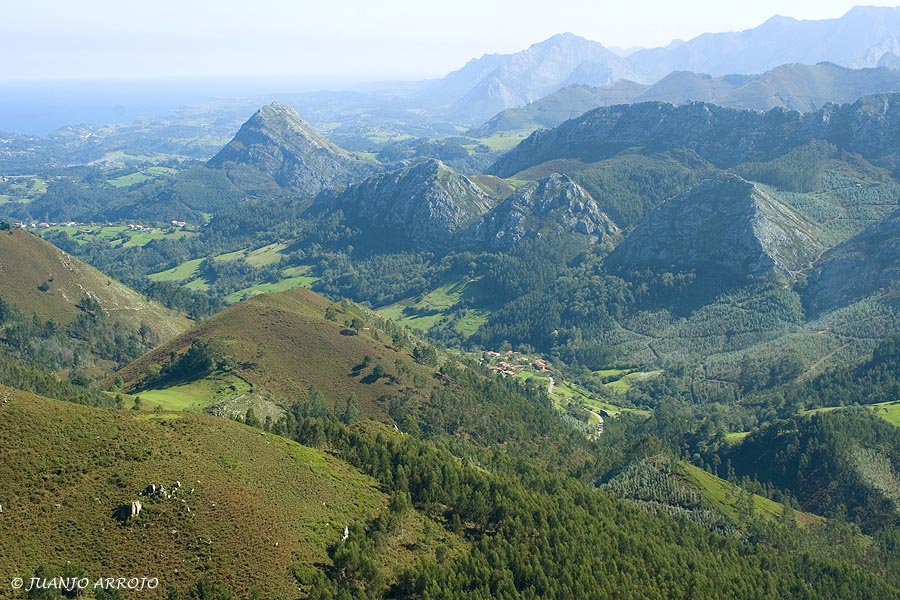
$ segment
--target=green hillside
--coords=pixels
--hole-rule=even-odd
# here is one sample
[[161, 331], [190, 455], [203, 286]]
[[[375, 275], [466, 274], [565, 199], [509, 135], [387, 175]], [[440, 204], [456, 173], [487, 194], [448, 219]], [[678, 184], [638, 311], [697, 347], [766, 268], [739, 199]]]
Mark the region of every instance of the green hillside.
[[805, 527], [824, 523], [824, 519], [813, 514], [790, 510], [786, 513], [784, 504], [745, 490], [698, 467], [684, 461], [661, 456], [654, 456], [632, 463], [603, 485], [603, 489], [619, 497], [633, 501], [646, 510], [680, 515], [716, 531], [731, 532], [748, 526], [753, 519], [760, 518], [766, 521], [782, 521], [787, 513], [793, 517], [793, 524]]
[[842, 516], [858, 524], [864, 532], [870, 533], [897, 527], [900, 522], [900, 481], [896, 469], [900, 444], [900, 430], [863, 408], [849, 408], [844, 410], [824, 411], [775, 422], [751, 434], [725, 454], [725, 458], [731, 461], [738, 475], [746, 475], [788, 491], [807, 509], [829, 517]]
[[[164, 415], [87, 408], [0, 388], [0, 413], [5, 425], [0, 435], [3, 459], [0, 463], [0, 574], [6, 582], [16, 575], [28, 579], [40, 565], [57, 571], [70, 562], [92, 577], [126, 573], [160, 578], [160, 589], [144, 597], [162, 597], [169, 585], [184, 591], [201, 579], [214, 579], [244, 598], [254, 588], [265, 598], [293, 596], [297, 588], [291, 574], [297, 567], [327, 560], [326, 546], [340, 538], [343, 527], [385, 511], [387, 499], [374, 480], [327, 454], [237, 423], [198, 414]], [[122, 525], [112, 516], [118, 506], [140, 500], [140, 516]], [[405, 542], [420, 545], [421, 522], [410, 516]], [[174, 492], [172, 497], [140, 495], [151, 483]], [[408, 550], [390, 550], [391, 559], [401, 562], [411, 559]]]
[[[395, 331], [396, 340], [379, 328], [380, 318], [349, 303], [333, 303], [314, 293], [299, 288], [285, 292], [261, 295], [236, 304], [208, 319], [192, 330], [147, 354], [117, 373], [127, 391], [153, 399], [162, 399], [165, 406], [180, 394], [194, 397], [188, 404], [198, 409], [217, 401], [234, 399], [248, 394], [287, 406], [296, 401], [309, 398], [312, 388], [322, 392], [337, 411], [341, 412], [351, 395], [356, 398], [364, 415], [382, 416], [386, 413], [385, 399], [406, 394], [421, 398], [427, 397], [434, 378], [434, 369], [415, 363], [409, 349], [400, 346], [406, 335]], [[232, 364], [227, 379], [196, 385], [194, 376], [176, 380], [154, 377], [162, 367], [172, 363], [172, 353], [183, 356], [197, 339], [219, 341]], [[203, 373], [199, 377], [204, 380], [216, 375]]]
[[76, 305], [87, 296], [96, 301], [105, 314], [114, 320], [137, 328], [143, 323], [156, 331], [162, 340], [169, 339], [186, 330], [191, 322], [183, 315], [168, 309], [114, 280], [27, 231], [14, 230], [0, 233], [0, 266], [3, 283], [0, 287], [0, 297], [26, 314], [35, 314], [43, 320], [51, 320], [64, 324], [70, 322], [81, 312]]

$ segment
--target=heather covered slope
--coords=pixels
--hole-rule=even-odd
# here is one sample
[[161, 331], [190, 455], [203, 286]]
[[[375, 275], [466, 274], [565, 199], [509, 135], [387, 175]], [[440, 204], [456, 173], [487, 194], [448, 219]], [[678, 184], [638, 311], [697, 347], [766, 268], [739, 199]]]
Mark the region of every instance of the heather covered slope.
[[83, 311], [76, 306], [85, 298], [94, 299], [107, 317], [136, 329], [143, 324], [154, 330], [165, 341], [186, 330], [192, 324], [184, 315], [166, 308], [111, 278], [25, 230], [0, 231], [0, 297], [27, 315], [36, 314], [41, 320], [51, 320], [65, 324], [70, 322]]
[[[95, 409], [52, 400], [0, 387], [0, 416], [5, 424], [0, 434], [0, 496], [3, 510], [0, 522], [0, 575], [7, 579], [18, 576], [28, 579], [40, 565], [59, 573], [69, 561], [91, 577], [123, 575], [160, 577], [159, 590], [144, 593], [145, 597], [162, 598], [170, 586], [185, 592], [201, 579], [216, 580], [243, 597], [255, 588], [262, 597], [285, 597], [297, 591], [291, 572], [294, 566], [327, 560], [326, 545], [339, 539], [344, 526], [386, 510], [387, 499], [374, 481], [338, 459], [308, 447], [226, 420], [198, 414], [155, 416], [142, 412]], [[143, 505], [138, 517], [122, 525], [114, 516], [115, 510], [136, 500]], [[164, 486], [173, 496], [140, 494], [150, 485]]]
[[[407, 393], [419, 399], [426, 398], [433, 384], [434, 370], [414, 362], [407, 348], [403, 348], [377, 326], [382, 323], [372, 315], [348, 303], [334, 303], [310, 291], [298, 288], [286, 292], [256, 296], [227, 308], [176, 339], [147, 354], [117, 373], [126, 389], [152, 401], [156, 395], [148, 390], [163, 390], [212, 377], [212, 389], [176, 388], [173, 393], [194, 393], [203, 396], [198, 407], [241, 397], [255, 397], [284, 406], [310, 398], [312, 388], [323, 394], [337, 414], [344, 411], [350, 397], [354, 396], [363, 415], [383, 418], [387, 411], [387, 399]], [[221, 341], [224, 354], [232, 358], [233, 367], [229, 369], [229, 377], [220, 382], [215, 372], [190, 373], [167, 379], [158, 377], [159, 369], [173, 363], [172, 354], [183, 355], [197, 339]], [[398, 342], [407, 338], [405, 333], [395, 332]]]

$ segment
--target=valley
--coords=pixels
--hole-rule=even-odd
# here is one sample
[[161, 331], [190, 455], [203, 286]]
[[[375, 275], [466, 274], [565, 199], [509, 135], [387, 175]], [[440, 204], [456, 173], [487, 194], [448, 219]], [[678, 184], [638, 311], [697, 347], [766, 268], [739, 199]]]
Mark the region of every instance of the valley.
[[[568, 3], [537, 14], [520, 5], [498, 22], [494, 7], [446, 7], [428, 23], [429, 4], [400, 15], [388, 4], [341, 11], [339, 35], [320, 17], [334, 6], [296, 7], [264, 0], [257, 6], [222, 7], [176, 35], [195, 5], [161, 6], [132, 22], [136, 32], [153, 24], [177, 58], [153, 64], [188, 69], [202, 46], [208, 73], [247, 71], [254, 79], [153, 79], [128, 62], [130, 80], [0, 81], [0, 92], [94, 89], [94, 109], [80, 95], [60, 99], [76, 116], [61, 124], [42, 96], [9, 98], [10, 111], [34, 104], [47, 114], [17, 113], [15, 130], [0, 133], [0, 533], [0, 598], [223, 600], [686, 598], [900, 599], [900, 31], [900, 8], [857, 7], [834, 19], [775, 16], [750, 30], [704, 34], [658, 47], [612, 47], [558, 27]], [[417, 81], [373, 79], [398, 66], [365, 67], [395, 49], [435, 70], [432, 52], [451, 52], [462, 31], [484, 54]], [[17, 589], [18, 581], [158, 577], [151, 590]], [[142, 35], [113, 39], [95, 28], [127, 9], [77, 22], [106, 51], [104, 65], [129, 61]], [[585, 33], [609, 22], [609, 7], [582, 5], [570, 25]], [[337, 69], [315, 82], [276, 73], [289, 69]], [[529, 19], [553, 35], [523, 46]], [[135, 118], [140, 106], [175, 106], [182, 107]], [[109, 108], [114, 97], [142, 97], [142, 103]], [[350, 63], [362, 83], [338, 83]], [[496, 28], [491, 41], [478, 36], [482, 19]], [[20, 53], [12, 68], [44, 54]], [[663, 7], [642, 16], [658, 23]]]

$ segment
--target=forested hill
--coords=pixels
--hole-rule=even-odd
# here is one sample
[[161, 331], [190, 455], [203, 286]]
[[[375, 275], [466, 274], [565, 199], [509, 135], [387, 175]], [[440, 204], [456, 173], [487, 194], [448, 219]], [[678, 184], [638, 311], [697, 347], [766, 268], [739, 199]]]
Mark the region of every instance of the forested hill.
[[738, 474], [748, 476], [789, 492], [807, 508], [830, 517], [846, 519], [859, 525], [868, 534], [895, 529], [900, 523], [900, 480], [894, 467], [900, 460], [900, 430], [862, 407], [843, 410], [819, 412], [776, 422], [751, 435], [725, 456]]

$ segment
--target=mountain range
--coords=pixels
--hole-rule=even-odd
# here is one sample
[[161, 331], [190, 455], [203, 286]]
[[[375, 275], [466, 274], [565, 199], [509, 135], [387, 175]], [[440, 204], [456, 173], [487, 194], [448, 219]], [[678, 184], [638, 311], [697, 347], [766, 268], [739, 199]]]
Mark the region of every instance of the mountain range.
[[[704, 34], [685, 42], [676, 41], [665, 47], [638, 50], [623, 57], [612, 52], [600, 44], [569, 33], [557, 35], [518, 53], [505, 55], [488, 55], [471, 61], [459, 70], [434, 83], [423, 92], [422, 100], [442, 107], [445, 114], [459, 121], [479, 125], [501, 111], [526, 104], [572, 84], [604, 86], [624, 79], [649, 86], [676, 72], [692, 72], [717, 78], [732, 74], [752, 75], [766, 72], [786, 64], [814, 65], [825, 62], [853, 69], [891, 66], [900, 52], [900, 8], [856, 7], [840, 18], [810, 21], [775, 16], [756, 28], [738, 32]], [[615, 86], [608, 91], [612, 95], [629, 93]], [[825, 96], [830, 101], [852, 101], [857, 98], [832, 98]]]
[[900, 150], [900, 144], [890, 131], [900, 115], [900, 96], [893, 94], [878, 94], [865, 97], [852, 104], [835, 105], [807, 114], [779, 109], [764, 112], [729, 109], [706, 103], [696, 103], [677, 107], [671, 104], [654, 102], [598, 108], [549, 130], [536, 132], [496, 162], [487, 172], [506, 178], [535, 165], [557, 159], [575, 159], [588, 162], [604, 159], [633, 147], [668, 148], [687, 148], [719, 167], [728, 167], [743, 162], [771, 159], [816, 139], [826, 140], [844, 149], [889, 165], [893, 164]]
[[425, 90], [426, 97], [450, 103], [443, 107], [453, 118], [463, 121], [477, 122], [497, 113], [502, 108], [527, 104], [571, 83], [604, 83], [624, 78], [635, 78], [634, 74], [624, 61], [597, 42], [590, 41], [569, 33], [554, 36], [523, 51], [512, 55], [490, 55], [470, 61], [461, 69], [450, 74]]
[[653, 85], [644, 85], [623, 79], [600, 87], [581, 85], [568, 86], [527, 105], [502, 111], [482, 126], [470, 132], [477, 137], [485, 137], [499, 133], [552, 127], [600, 106], [658, 101], [679, 105], [699, 101], [726, 107], [766, 111], [778, 107], [805, 112], [814, 112], [829, 103], [850, 103], [867, 94], [900, 91], [900, 71], [887, 68], [852, 69], [828, 63], [814, 65], [793, 64], [780, 66], [760, 75], [729, 75], [717, 77], [684, 71], [671, 72]]

